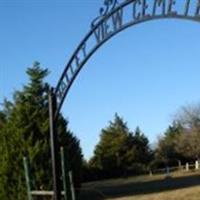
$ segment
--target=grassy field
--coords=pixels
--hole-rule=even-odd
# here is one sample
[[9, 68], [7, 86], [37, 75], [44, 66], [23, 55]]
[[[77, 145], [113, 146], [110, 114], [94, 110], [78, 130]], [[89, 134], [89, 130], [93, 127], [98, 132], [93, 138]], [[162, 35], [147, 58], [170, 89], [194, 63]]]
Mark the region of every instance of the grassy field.
[[[200, 186], [197, 186], [189, 188], [175, 190], [171, 191], [164, 192], [160, 192], [155, 194], [143, 195], [134, 196], [130, 197], [125, 197], [115, 198], [115, 200], [199, 200], [200, 198]], [[108, 200], [112, 200], [114, 199], [110, 199]]]
[[145, 176], [141, 176], [122, 179], [117, 179], [98, 182], [95, 182], [84, 184], [81, 194], [81, 200], [200, 200], [200, 172], [177, 172], [171, 174], [171, 176], [167, 178], [163, 175]]

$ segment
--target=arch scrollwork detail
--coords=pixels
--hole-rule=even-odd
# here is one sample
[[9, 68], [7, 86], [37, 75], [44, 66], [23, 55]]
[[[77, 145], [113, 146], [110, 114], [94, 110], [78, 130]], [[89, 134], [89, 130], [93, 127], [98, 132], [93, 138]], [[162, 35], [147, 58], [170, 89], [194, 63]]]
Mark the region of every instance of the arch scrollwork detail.
[[92, 28], [96, 25], [99, 23], [97, 22], [99, 22], [112, 11], [119, 5], [123, 2], [128, 1], [126, 0], [104, 0], [103, 6], [99, 9], [99, 16], [98, 16], [93, 20], [91, 24], [91, 28]]

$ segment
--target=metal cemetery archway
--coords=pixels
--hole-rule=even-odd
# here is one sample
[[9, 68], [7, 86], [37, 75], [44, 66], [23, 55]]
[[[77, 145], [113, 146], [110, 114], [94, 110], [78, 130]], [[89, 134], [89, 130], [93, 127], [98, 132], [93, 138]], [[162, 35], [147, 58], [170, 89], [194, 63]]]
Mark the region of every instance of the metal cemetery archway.
[[196, 22], [200, 22], [200, 0], [104, 0], [104, 6], [100, 10], [100, 15], [93, 20], [91, 24], [91, 29], [87, 35], [85, 36], [72, 55], [55, 89], [51, 89], [49, 96], [49, 108], [50, 124], [51, 146], [52, 157], [53, 177], [55, 200], [60, 200], [61, 196], [61, 190], [59, 182], [60, 172], [58, 161], [58, 147], [56, 131], [55, 132], [56, 120], [61, 108], [70, 88], [83, 66], [88, 60], [98, 49], [102, 45], [112, 37], [123, 30], [131, 26], [154, 19], [167, 19], [171, 18], [191, 20]]

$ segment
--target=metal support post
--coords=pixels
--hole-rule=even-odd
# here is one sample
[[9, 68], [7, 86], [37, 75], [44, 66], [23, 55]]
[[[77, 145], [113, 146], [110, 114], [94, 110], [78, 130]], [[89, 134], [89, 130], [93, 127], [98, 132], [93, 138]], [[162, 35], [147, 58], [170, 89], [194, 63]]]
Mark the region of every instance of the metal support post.
[[55, 114], [57, 102], [56, 101], [56, 97], [54, 93], [54, 89], [52, 87], [51, 90], [49, 92], [49, 114], [50, 132], [51, 151], [52, 163], [53, 182], [54, 198], [54, 200], [61, 200], [61, 186], [60, 173], [59, 150], [58, 137], [56, 131], [56, 123]]
[[71, 189], [72, 200], [75, 200], [75, 193], [73, 181], [72, 171], [70, 171], [69, 174], [70, 183]]
[[31, 189], [30, 175], [29, 172], [30, 174], [29, 170], [29, 166], [27, 165], [29, 165], [26, 157], [24, 157], [23, 160], [24, 164], [25, 176], [26, 181], [27, 189], [28, 200], [32, 200]]
[[63, 147], [61, 147], [61, 155], [62, 171], [63, 186], [64, 190], [64, 199], [67, 200], [71, 200], [72, 198], [70, 184], [68, 171], [69, 171], [68, 167], [66, 163], [66, 154]]

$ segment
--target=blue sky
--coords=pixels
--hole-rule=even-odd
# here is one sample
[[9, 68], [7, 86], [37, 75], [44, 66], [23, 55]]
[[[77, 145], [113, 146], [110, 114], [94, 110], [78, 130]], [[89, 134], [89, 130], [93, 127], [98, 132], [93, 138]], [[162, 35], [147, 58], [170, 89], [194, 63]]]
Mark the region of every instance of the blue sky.
[[[153, 144], [156, 140], [158, 135], [162, 133], [172, 121], [174, 113], [183, 105], [200, 101], [200, 73], [199, 60], [200, 44], [199, 40], [200, 24], [189, 21], [171, 20], [172, 19], [147, 22], [130, 28], [117, 35], [99, 49], [84, 67], [71, 89], [62, 109], [64, 116], [70, 120], [70, 127], [80, 140], [86, 159], [91, 156], [95, 145], [98, 141], [100, 130], [108, 125], [108, 121], [112, 120], [115, 112], [119, 113], [127, 122], [129, 126], [133, 131], [138, 124]], [[102, 5], [102, 0], [16, 0], [0, 0], [0, 102], [5, 97], [11, 99], [15, 89], [20, 89], [27, 81], [25, 70], [36, 60], [40, 62], [43, 67], [48, 67], [51, 73], [47, 80], [55, 86], [71, 54], [80, 41], [90, 28], [90, 22], [98, 15], [98, 10]]]

